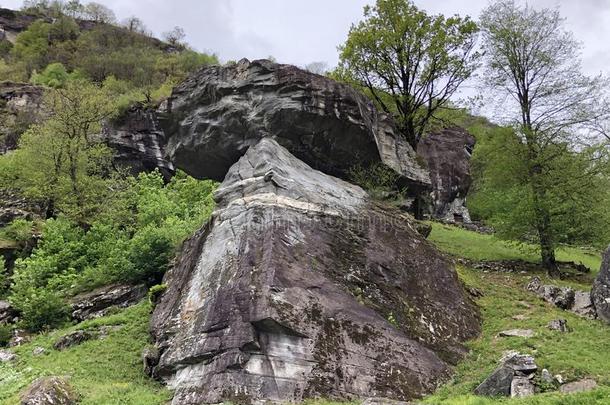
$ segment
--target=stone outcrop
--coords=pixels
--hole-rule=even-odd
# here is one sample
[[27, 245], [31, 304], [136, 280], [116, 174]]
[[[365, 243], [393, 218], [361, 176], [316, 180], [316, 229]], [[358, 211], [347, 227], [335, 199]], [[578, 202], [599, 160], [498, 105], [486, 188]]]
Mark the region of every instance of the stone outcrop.
[[378, 112], [366, 97], [349, 86], [289, 65], [277, 64], [267, 60], [249, 61], [245, 59], [233, 65], [204, 67], [175, 88], [168, 102], [167, 114], [161, 116], [163, 126], [169, 137], [167, 150], [170, 161], [195, 177], [222, 180], [230, 167], [252, 146], [265, 137], [272, 137], [299, 159], [316, 169], [337, 177], [346, 178], [355, 165], [366, 167], [377, 164], [384, 164], [399, 173], [403, 184], [413, 192], [430, 187], [429, 174], [418, 164], [414, 151], [407, 142], [395, 133], [393, 122], [389, 117]]
[[[377, 397], [406, 401], [430, 392], [449, 375], [451, 363], [455, 363], [465, 352], [461, 342], [480, 333], [478, 310], [462, 288], [452, 265], [417, 232], [410, 216], [372, 202], [362, 189], [313, 169], [270, 138], [263, 138], [232, 166], [216, 195], [217, 207], [210, 221], [185, 244], [175, 266], [164, 277], [168, 287], [156, 305], [150, 327], [160, 358], [146, 360], [156, 377], [166, 381], [175, 392], [173, 403], [184, 405], [233, 401], [239, 404], [257, 400], [292, 401], [319, 396], [351, 399]], [[267, 70], [263, 62], [258, 72]], [[254, 69], [257, 63], [244, 67]]]
[[591, 297], [598, 317], [608, 323], [610, 323], [610, 246], [603, 255], [601, 267], [599, 272], [594, 282], [591, 293]]
[[78, 403], [78, 395], [69, 383], [67, 378], [63, 377], [41, 377], [33, 382], [22, 395], [20, 405], [74, 405]]
[[74, 346], [82, 344], [84, 342], [95, 338], [97, 334], [84, 330], [77, 330], [61, 337], [53, 344], [53, 348], [60, 351], [67, 349]]
[[141, 106], [133, 106], [121, 118], [116, 121], [105, 123], [102, 133], [102, 138], [114, 152], [113, 162], [117, 166], [129, 170], [131, 174], [136, 175], [141, 172], [148, 172], [158, 169], [165, 178], [169, 179], [174, 173], [173, 165], [165, 159], [163, 149], [166, 141], [164, 132], [160, 127], [155, 110]]
[[109, 310], [113, 308], [124, 308], [137, 303], [147, 295], [147, 289], [145, 285], [116, 284], [99, 288], [93, 291], [73, 297], [71, 305], [72, 309], [72, 319], [80, 322], [89, 319], [100, 317], [106, 315]]
[[12, 323], [14, 319], [17, 315], [17, 313], [10, 303], [9, 302], [4, 300], [0, 300], [0, 325], [10, 323]]
[[596, 319], [597, 315], [592, 298], [592, 294], [588, 292], [575, 290], [569, 287], [561, 287], [553, 285], [543, 285], [539, 277], [533, 277], [526, 287], [529, 291], [533, 292], [546, 301], [561, 309], [570, 311], [585, 318]]
[[429, 170], [432, 187], [431, 197], [432, 201], [431, 214], [433, 218], [450, 222], [459, 222], [470, 223], [471, 219], [467, 208], [465, 204], [467, 195], [472, 182], [470, 170], [470, 158], [475, 145], [475, 138], [465, 130], [457, 126], [432, 133], [423, 138], [417, 148], [417, 155], [425, 161]]
[[537, 370], [537, 366], [532, 356], [520, 354], [516, 352], [510, 352], [501, 360], [501, 365], [474, 390], [475, 394], [483, 396], [500, 396], [523, 397], [529, 396], [535, 394], [535, 387], [532, 380]]
[[16, 149], [19, 137], [30, 125], [37, 122], [42, 118], [43, 114], [41, 107], [43, 91], [41, 87], [24, 83], [0, 82], [0, 154], [5, 154], [7, 151]]

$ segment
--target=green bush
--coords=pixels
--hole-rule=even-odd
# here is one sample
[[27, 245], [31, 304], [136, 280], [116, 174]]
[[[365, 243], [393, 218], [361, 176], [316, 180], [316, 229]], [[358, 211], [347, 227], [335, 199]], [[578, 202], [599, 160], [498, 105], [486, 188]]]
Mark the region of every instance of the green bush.
[[15, 309], [20, 311], [23, 327], [31, 332], [37, 332], [58, 327], [67, 322], [70, 311], [70, 306], [55, 292], [48, 289], [40, 288], [30, 288], [28, 291], [12, 297], [11, 302]]
[[7, 346], [12, 336], [12, 327], [8, 325], [2, 324], [0, 324], [0, 347], [4, 347]]
[[17, 219], [12, 221], [9, 225], [2, 229], [1, 233], [5, 238], [16, 242], [21, 245], [23, 245], [29, 241], [32, 237], [34, 226], [33, 222], [23, 219]]
[[360, 186], [364, 189], [374, 198], [384, 199], [393, 192], [406, 193], [405, 189], [400, 187], [399, 181], [401, 176], [395, 171], [383, 164], [380, 163], [369, 166], [356, 165], [351, 168], [348, 174], [352, 182]]

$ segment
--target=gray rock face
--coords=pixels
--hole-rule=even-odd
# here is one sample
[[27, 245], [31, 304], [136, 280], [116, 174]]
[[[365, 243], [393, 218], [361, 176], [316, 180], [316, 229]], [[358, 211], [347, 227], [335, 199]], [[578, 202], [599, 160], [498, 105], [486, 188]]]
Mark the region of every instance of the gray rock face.
[[78, 396], [69, 383], [66, 377], [41, 377], [33, 382], [27, 389], [22, 396], [20, 405], [74, 405], [78, 403]]
[[595, 319], [597, 315], [592, 299], [592, 294], [582, 291], [578, 291], [568, 287], [561, 287], [553, 285], [543, 285], [538, 277], [533, 277], [526, 287], [529, 291], [533, 292], [546, 301], [556, 306], [561, 309], [570, 311], [585, 318]]
[[411, 147], [395, 133], [393, 123], [386, 115], [379, 113], [368, 99], [351, 87], [289, 65], [280, 65], [267, 60], [249, 61], [245, 59], [231, 66], [213, 66], [203, 68], [177, 87], [168, 101], [168, 114], [160, 117], [164, 128], [169, 137], [167, 148], [169, 159], [177, 166], [195, 177], [222, 180], [230, 167], [252, 146], [265, 137], [272, 137], [294, 155], [314, 168], [344, 179], [355, 165], [367, 166], [383, 163], [402, 175], [403, 183], [413, 190], [430, 187], [429, 174], [419, 164]]
[[426, 162], [429, 170], [432, 186], [432, 214], [434, 218], [450, 222], [459, 222], [470, 223], [471, 219], [465, 203], [468, 192], [472, 182], [470, 171], [470, 158], [475, 145], [475, 138], [462, 128], [454, 127], [430, 134], [423, 138], [417, 148], [417, 155]]
[[591, 298], [598, 317], [608, 323], [610, 323], [610, 246], [604, 253], [601, 267], [597, 277], [593, 285], [591, 293]]
[[39, 121], [43, 115], [41, 107], [43, 91], [42, 87], [32, 85], [24, 83], [4, 82], [0, 82], [0, 155], [16, 148], [19, 137], [27, 128], [31, 124]]
[[145, 285], [130, 285], [116, 284], [102, 287], [90, 292], [76, 296], [72, 300], [72, 319], [79, 321], [95, 318], [103, 316], [112, 308], [124, 308], [137, 303], [147, 295], [147, 289]]
[[372, 396], [405, 401], [433, 390], [449, 373], [449, 362], [455, 362], [465, 352], [460, 342], [479, 333], [479, 313], [461, 287], [453, 267], [413, 228], [411, 217], [373, 203], [362, 189], [312, 169], [270, 138], [264, 138], [232, 167], [216, 195], [217, 207], [209, 223], [186, 242], [174, 268], [166, 274], [164, 282], [168, 287], [155, 307], [150, 327], [160, 356], [152, 374], [166, 381], [175, 392], [174, 405], [230, 402], [243, 403], [256, 400], [297, 401], [307, 397], [364, 398]]
[[12, 306], [8, 301], [0, 300], [0, 324], [5, 324], [10, 323], [14, 320], [13, 319], [17, 314], [13, 307]]
[[0, 349], [0, 363], [15, 361], [17, 358], [16, 354], [10, 351], [2, 349]]
[[135, 175], [141, 172], [148, 172], [159, 169], [166, 179], [174, 174], [173, 165], [164, 158], [164, 152], [163, 148], [166, 141], [164, 132], [159, 125], [156, 111], [140, 106], [134, 106], [119, 121], [106, 123], [103, 125], [102, 138], [114, 151], [114, 161], [115, 165], [126, 168]]
[[592, 379], [588, 378], [584, 379], [565, 384], [560, 387], [560, 392], [569, 394], [570, 393], [589, 391], [597, 388], [597, 382]]
[[537, 370], [537, 366], [533, 357], [528, 355], [523, 355], [516, 352], [509, 352], [502, 360], [501, 365], [474, 390], [475, 395], [488, 396], [500, 396], [523, 397], [533, 395], [535, 391], [535, 387], [531, 381], [534, 375]]

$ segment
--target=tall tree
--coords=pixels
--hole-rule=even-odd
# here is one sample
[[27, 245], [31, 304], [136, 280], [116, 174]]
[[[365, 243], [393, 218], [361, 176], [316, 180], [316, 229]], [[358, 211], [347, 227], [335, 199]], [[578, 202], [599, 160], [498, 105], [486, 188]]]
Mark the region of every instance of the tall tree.
[[[581, 147], [590, 141], [581, 131], [588, 124], [603, 117], [607, 112], [603, 91], [608, 82], [601, 77], [589, 78], [582, 74], [578, 56], [580, 46], [571, 33], [564, 29], [563, 21], [557, 9], [536, 10], [528, 6], [520, 6], [513, 0], [497, 0], [484, 10], [481, 17], [486, 62], [485, 83], [496, 99], [504, 100], [502, 107], [505, 114], [499, 117], [513, 125], [521, 147], [520, 157], [526, 174], [519, 180], [528, 186], [531, 199], [531, 222], [535, 228], [543, 265], [552, 276], [558, 274], [555, 258], [557, 239], [552, 203], [553, 190], [551, 173], [558, 173], [557, 164], [577, 145]], [[514, 176], [517, 171], [507, 170], [504, 176]], [[498, 92], [509, 97], [497, 97]]]
[[439, 108], [446, 106], [450, 98], [464, 81], [473, 73], [480, 55], [474, 50], [477, 36], [477, 26], [470, 18], [455, 16], [447, 18], [441, 15], [432, 16], [417, 8], [411, 0], [377, 0], [375, 6], [365, 6], [364, 11], [364, 20], [351, 27], [346, 43], [340, 47], [340, 62], [337, 75], [349, 81], [354, 81], [365, 88], [383, 110], [395, 117], [400, 131], [415, 149], [428, 123]]

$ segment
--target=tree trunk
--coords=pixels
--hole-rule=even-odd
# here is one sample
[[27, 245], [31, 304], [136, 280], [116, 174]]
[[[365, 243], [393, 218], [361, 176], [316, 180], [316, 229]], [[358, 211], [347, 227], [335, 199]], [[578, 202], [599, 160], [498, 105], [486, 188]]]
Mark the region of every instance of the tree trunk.
[[531, 174], [533, 196], [533, 200], [536, 224], [541, 253], [542, 265], [546, 270], [549, 276], [555, 278], [560, 276], [560, 272], [555, 259], [555, 246], [554, 246], [550, 214], [544, 204], [545, 191], [544, 186], [540, 184], [539, 173], [534, 170]]

